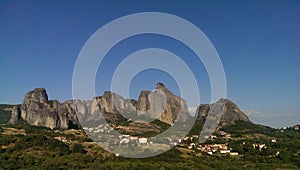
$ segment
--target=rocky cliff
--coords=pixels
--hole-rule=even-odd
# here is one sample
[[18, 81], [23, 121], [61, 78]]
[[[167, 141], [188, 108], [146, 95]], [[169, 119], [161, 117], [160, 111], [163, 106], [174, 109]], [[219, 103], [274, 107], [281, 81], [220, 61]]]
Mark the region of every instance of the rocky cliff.
[[[117, 120], [121, 115], [128, 118], [136, 120], [140, 120], [141, 116], [144, 118], [147, 117], [154, 119], [159, 119], [159, 120], [168, 124], [173, 124], [177, 120], [185, 120], [188, 115], [188, 111], [186, 103], [184, 100], [170, 92], [162, 83], [158, 83], [156, 89], [153, 91], [142, 90], [140, 94], [138, 100], [130, 99], [125, 99], [121, 96], [117, 94], [112, 92], [106, 91], [102, 96], [96, 97], [91, 101], [76, 101], [72, 104], [68, 104], [73, 110], [77, 110], [77, 114], [80, 122], [87, 122], [93, 120], [98, 120], [104, 117], [107, 121], [113, 122]], [[136, 117], [129, 117], [133, 115], [126, 115], [126, 113], [137, 113]]]
[[18, 106], [14, 106], [11, 108], [7, 108], [7, 110], [11, 111], [11, 118], [8, 123], [11, 124], [17, 124], [19, 122], [21, 115], [20, 107]]
[[182, 121], [186, 120], [189, 114], [188, 111], [187, 105], [185, 100], [175, 95], [170, 91], [168, 89], [164, 84], [159, 82], [159, 84], [158, 82], [156, 88], [153, 92], [147, 91], [142, 91], [137, 102], [137, 106], [138, 114], [140, 115], [144, 115], [149, 116], [153, 118], [159, 119], [159, 120], [168, 124], [173, 124], [176, 120], [180, 120]]
[[[170, 125], [178, 120], [183, 121], [189, 117], [187, 106], [185, 100], [175, 95], [162, 83], [158, 83], [154, 91], [141, 91], [138, 100], [130, 99], [125, 99], [121, 96], [115, 93], [107, 91], [101, 96], [86, 101], [78, 100], [69, 100], [63, 103], [61, 103], [56, 100], [49, 100], [45, 88], [38, 88], [27, 93], [24, 98], [22, 105], [11, 108], [12, 114], [12, 118], [9, 122], [15, 124], [21, 117], [31, 125], [50, 127], [48, 128], [62, 128], [64, 129], [78, 127], [83, 122], [103, 120], [104, 118], [110, 122], [117, 122], [120, 118], [125, 117], [124, 113], [136, 113], [137, 116], [145, 117], [149, 117], [153, 119], [157, 119]], [[210, 125], [215, 124], [222, 126], [233, 124], [235, 121], [240, 120], [250, 122], [249, 118], [239, 109], [237, 105], [227, 99], [220, 99], [219, 101], [210, 105], [208, 104], [201, 104], [197, 110], [198, 115], [197, 119]]]
[[135, 111], [136, 109], [136, 101], [131, 99], [125, 99], [121, 96], [115, 93], [108, 91], [106, 91], [102, 96], [96, 97], [91, 100], [92, 101], [73, 100], [67, 101], [64, 103], [67, 109], [76, 111], [77, 113], [78, 118], [80, 122], [86, 122], [98, 120], [105, 118], [107, 120], [111, 122], [114, 122], [118, 120], [122, 111]]
[[158, 83], [156, 88], [153, 92], [149, 91], [142, 91], [139, 96], [138, 100], [130, 99], [125, 99], [121, 96], [115, 93], [107, 91], [101, 96], [86, 101], [78, 100], [69, 100], [61, 103], [56, 100], [49, 100], [45, 88], [37, 88], [27, 93], [25, 96], [21, 107], [15, 107], [11, 109], [12, 113], [12, 118], [10, 122], [14, 124], [17, 123], [20, 117], [31, 125], [42, 126], [52, 128], [57, 128], [66, 129], [80, 126], [80, 123], [100, 120], [104, 118], [110, 122], [116, 122], [121, 118], [123, 113], [131, 112], [148, 117], [159, 120], [168, 124], [172, 124], [177, 120], [185, 120], [188, 115], [188, 109], [185, 101], [168, 90], [162, 83]]
[[234, 124], [234, 122], [240, 120], [248, 122], [250, 122], [250, 121], [247, 115], [241, 111], [237, 105], [231, 101], [227, 99], [220, 99], [219, 101], [210, 105], [208, 104], [201, 104], [197, 109], [198, 117], [196, 118], [202, 122], [204, 122], [208, 119], [210, 119], [210, 121], [215, 120], [219, 120], [219, 116], [220, 117], [221, 117], [220, 121], [218, 123], [218, 125], [222, 126]]
[[48, 127], [53, 129], [54, 128], [60, 128], [65, 129], [72, 128], [72, 126], [79, 126], [79, 122], [77, 118], [76, 113], [72, 110], [67, 110], [69, 109], [65, 105], [60, 103], [56, 100], [48, 100], [48, 97], [45, 89], [43, 88], [37, 88], [27, 93], [24, 98], [23, 103], [21, 107], [21, 117], [30, 124], [32, 125]]

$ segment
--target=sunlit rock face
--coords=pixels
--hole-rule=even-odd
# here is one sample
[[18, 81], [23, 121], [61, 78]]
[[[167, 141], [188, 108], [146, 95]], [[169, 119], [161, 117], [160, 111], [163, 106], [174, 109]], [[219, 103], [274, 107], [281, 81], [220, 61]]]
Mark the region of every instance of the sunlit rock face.
[[[197, 119], [203, 122], [207, 121], [207, 119], [212, 120], [218, 120], [220, 121], [216, 123], [221, 126], [222, 126], [234, 124], [234, 122], [240, 120], [248, 122], [250, 122], [249, 118], [248, 117], [245, 113], [241, 111], [237, 105], [231, 101], [227, 99], [220, 99], [219, 101], [210, 105], [208, 104], [202, 104], [198, 107], [197, 111], [198, 115]], [[218, 119], [218, 116], [221, 116], [221, 119]], [[216, 110], [218, 111], [212, 111], [212, 109]]]
[[20, 107], [18, 106], [14, 106], [11, 108], [7, 108], [5, 109], [11, 111], [11, 118], [8, 123], [11, 124], [17, 124], [19, 122], [21, 114]]
[[21, 108], [15, 108], [13, 123], [16, 123], [18, 115], [27, 122], [32, 125], [41, 126], [52, 128], [57, 128], [66, 129], [80, 126], [80, 123], [85, 122], [101, 120], [103, 118], [111, 122], [117, 121], [123, 113], [134, 113], [138, 116], [142, 115], [153, 119], [157, 119], [168, 124], [172, 124], [176, 121], [182, 121], [188, 118], [188, 109], [185, 100], [175, 95], [166, 88], [162, 83], [158, 83], [154, 91], [141, 91], [140, 95], [137, 101], [133, 99], [125, 99], [121, 96], [115, 93], [108, 91], [104, 92], [103, 96], [95, 97], [90, 100], [69, 100], [61, 103], [56, 100], [48, 100], [47, 91], [43, 88], [37, 88], [27, 93], [24, 98]]
[[43, 88], [37, 88], [27, 93], [24, 98], [23, 103], [21, 107], [21, 117], [30, 124], [32, 125], [48, 127], [53, 129], [54, 128], [59, 128], [66, 129], [70, 127], [70, 124], [77, 124], [79, 125], [75, 112], [68, 112], [68, 111], [64, 105], [60, 103], [56, 100], [48, 100], [48, 97], [45, 89]]
[[172, 124], [177, 120], [183, 120], [187, 119], [188, 115], [188, 110], [186, 102], [181, 98], [175, 95], [165, 87], [165, 85], [161, 83], [158, 83], [155, 90], [153, 92], [147, 91], [142, 91], [137, 102], [137, 108], [139, 115], [143, 115], [141, 114], [147, 115], [151, 117], [159, 119], [159, 120], [168, 124]]
[[[91, 101], [86, 102], [82, 101], [75, 101], [75, 105], [73, 104], [74, 109], [72, 110], [77, 110], [78, 119], [82, 122], [86, 122], [92, 120], [99, 120], [101, 117], [113, 122], [122, 114], [125, 118], [127, 113], [133, 112], [138, 116], [143, 116], [151, 118], [152, 120], [157, 119], [168, 124], [173, 124], [177, 120], [183, 120], [187, 119], [188, 115], [188, 111], [187, 106], [185, 101], [168, 90], [162, 83], [158, 83], [154, 91], [149, 91], [145, 90], [141, 91], [139, 97], [137, 101], [133, 99], [125, 99], [121, 96], [115, 93], [108, 91], [104, 92], [103, 96], [96, 97]], [[141, 117], [138, 117], [137, 120], [141, 120]], [[146, 120], [149, 121], [149, 119]]]

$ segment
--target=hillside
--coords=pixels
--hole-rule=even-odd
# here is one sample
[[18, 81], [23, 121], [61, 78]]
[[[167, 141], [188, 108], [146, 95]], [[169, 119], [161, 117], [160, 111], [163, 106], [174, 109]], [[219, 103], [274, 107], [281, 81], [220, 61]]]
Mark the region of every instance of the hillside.
[[[0, 142], [1, 146], [0, 151], [0, 168], [9, 169], [37, 169], [35, 168], [44, 169], [52, 168], [67, 169], [94, 169], [152, 169], [156, 168], [174, 169], [271, 169], [279, 168], [288, 169], [295, 169], [300, 168], [299, 149], [300, 133], [292, 128], [288, 128], [281, 133], [279, 129], [271, 133], [277, 134], [279, 130], [281, 134], [277, 139], [276, 144], [260, 138], [255, 139], [246, 137], [250, 133], [245, 133], [241, 136], [236, 136], [232, 133], [232, 137], [228, 142], [228, 147], [232, 148], [234, 152], [239, 152], [239, 156], [233, 156], [218, 153], [211, 155], [196, 148], [188, 148], [193, 140], [185, 140], [177, 146], [170, 150], [160, 155], [154, 157], [141, 159], [135, 159], [119, 157], [104, 150], [88, 138], [82, 130], [53, 130], [49, 128], [35, 127], [24, 122], [18, 125], [8, 125], [0, 127]], [[240, 131], [239, 127], [253, 128], [238, 121], [235, 126], [230, 127], [229, 131], [233, 132]], [[206, 145], [222, 142], [222, 135], [216, 132], [217, 139], [212, 140], [208, 140]], [[268, 146], [260, 150], [252, 147], [252, 143], [259, 143]], [[256, 129], [257, 133], [264, 129]], [[276, 155], [279, 150], [280, 154]], [[189, 138], [193, 136], [189, 134]]]

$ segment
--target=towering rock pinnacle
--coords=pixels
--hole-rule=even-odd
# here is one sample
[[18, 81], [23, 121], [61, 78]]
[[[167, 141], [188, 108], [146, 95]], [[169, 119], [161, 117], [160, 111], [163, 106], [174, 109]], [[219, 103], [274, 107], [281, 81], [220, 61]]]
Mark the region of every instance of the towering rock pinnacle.
[[8, 108], [6, 109], [11, 111], [11, 118], [8, 123], [11, 124], [17, 124], [19, 122], [21, 114], [20, 107], [18, 106], [13, 106], [13, 108]]
[[[167, 89], [167, 88], [163, 83], [159, 82], [159, 84], [158, 82], [156, 88], [153, 92], [147, 91], [142, 91], [137, 102], [137, 109], [139, 114], [151, 114], [150, 117], [155, 116], [159, 116], [157, 117], [152, 117], [159, 119], [159, 120], [168, 124], [172, 124], [177, 120], [186, 120], [188, 116], [188, 111], [186, 101], [181, 98], [175, 95]], [[160, 110], [156, 108], [160, 108], [163, 107], [162, 112], [160, 113], [155, 113], [153, 114], [146, 111], [148, 110], [156, 110], [154, 111]], [[152, 104], [150, 101], [151, 98], [160, 98], [161, 102], [159, 103], [157, 99], [156, 100], [152, 100]], [[151, 107], [153, 107], [156, 109], [151, 109]]]
[[34, 90], [27, 93], [25, 97], [27, 101], [28, 100], [37, 101], [43, 102], [48, 101], [48, 96], [46, 92], [45, 88], [38, 88], [34, 89]]
[[167, 90], [168, 90], [164, 84], [160, 82], [158, 82], [156, 88], [156, 89]]
[[150, 109], [150, 103], [148, 97], [151, 92], [152, 91], [148, 91], [144, 90], [142, 92], [141, 90], [137, 103], [137, 107], [138, 113], [139, 115], [147, 113], [145, 112]]
[[25, 96], [21, 108], [21, 117], [30, 124], [32, 125], [48, 127], [53, 129], [54, 128], [61, 128], [65, 129], [69, 128], [70, 123], [73, 124], [79, 124], [79, 123], [76, 116], [73, 115], [76, 113], [68, 113], [67, 110], [64, 105], [63, 105], [56, 100], [48, 100], [48, 97], [45, 89], [43, 88], [37, 88], [32, 91], [28, 92]]

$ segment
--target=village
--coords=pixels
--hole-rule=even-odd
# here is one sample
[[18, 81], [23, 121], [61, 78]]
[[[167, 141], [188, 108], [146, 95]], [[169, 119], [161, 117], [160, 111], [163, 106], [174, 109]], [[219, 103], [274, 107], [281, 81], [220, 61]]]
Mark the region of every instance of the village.
[[[149, 138], [141, 136], [133, 136], [125, 134], [119, 134], [117, 137], [114, 133], [113, 127], [103, 124], [96, 127], [83, 127], [84, 131], [90, 135], [98, 135], [98, 141], [93, 141], [99, 143], [106, 143], [109, 147], [122, 146], [144, 146], [157, 145], [162, 144], [170, 147], [170, 148], [175, 146], [205, 153], [209, 155], [223, 155], [238, 156], [240, 153], [234, 151], [234, 148], [230, 148], [227, 143], [232, 139], [230, 134], [226, 132], [222, 131], [218, 131], [218, 133], [209, 136], [205, 136], [208, 142], [204, 143], [198, 143], [199, 135], [193, 135], [187, 136], [181, 139], [177, 138], [173, 136], [162, 139], [158, 139], [154, 140], [153, 138]], [[264, 148], [267, 148], [266, 144], [262, 143], [253, 143], [252, 146], [260, 151]], [[65, 143], [71, 143], [71, 141], [65, 137], [61, 136], [56, 136], [55, 139], [61, 141]], [[276, 139], [272, 139], [271, 142], [276, 143]], [[219, 143], [220, 139], [226, 142]], [[245, 145], [245, 142], [241, 144]]]

